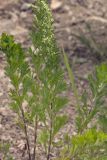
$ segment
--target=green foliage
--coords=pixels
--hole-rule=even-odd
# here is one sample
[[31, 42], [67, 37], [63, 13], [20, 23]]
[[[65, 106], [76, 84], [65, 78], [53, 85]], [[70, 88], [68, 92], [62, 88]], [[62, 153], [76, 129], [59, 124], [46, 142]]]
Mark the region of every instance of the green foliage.
[[[107, 85], [107, 75], [106, 77], [107, 71], [107, 64], [105, 63], [103, 63], [99, 66], [97, 66], [94, 73], [89, 75], [88, 82], [89, 80], [89, 87], [90, 91], [89, 93], [85, 90], [84, 90], [82, 95], [80, 96], [78, 93], [78, 91], [75, 84], [73, 74], [71, 69], [70, 68], [69, 64], [68, 59], [65, 53], [64, 54], [64, 58], [65, 62], [68, 72], [71, 82], [71, 83], [73, 87], [74, 94], [76, 98], [77, 104], [76, 106], [77, 112], [78, 113], [76, 119], [76, 125], [78, 132], [82, 132], [88, 128], [88, 124], [89, 125], [92, 127], [99, 127], [98, 125], [101, 124], [100, 126], [101, 129], [102, 127], [103, 131], [107, 131], [106, 122], [106, 103]], [[94, 126], [93, 125], [94, 123]]]
[[[27, 148], [28, 160], [35, 160], [37, 155], [36, 150], [37, 144], [42, 146], [46, 154], [46, 159], [49, 160], [51, 159], [51, 153], [54, 149], [55, 143], [55, 138], [58, 133], [63, 126], [67, 123], [68, 119], [66, 115], [61, 114], [68, 101], [66, 97], [62, 93], [66, 91], [66, 84], [64, 80], [64, 74], [61, 68], [60, 63], [60, 53], [57, 47], [55, 40], [54, 33], [52, 25], [53, 19], [46, 0], [37, 0], [32, 6], [34, 13], [34, 18], [32, 30], [31, 35], [32, 42], [32, 46], [28, 50], [26, 54], [20, 44], [16, 43], [13, 37], [3, 33], [0, 38], [0, 49], [5, 55], [7, 63], [6, 71], [6, 75], [10, 78], [12, 86], [10, 90], [11, 103], [10, 104], [11, 108], [17, 113], [19, 119], [18, 123], [25, 135], [26, 144]], [[61, 153], [58, 160], [106, 160], [107, 158], [106, 149], [107, 151], [107, 112], [106, 105], [107, 83], [107, 64], [104, 63], [96, 68], [94, 73], [90, 75], [88, 79], [89, 83], [89, 87], [90, 93], [85, 89], [80, 97], [76, 84], [73, 72], [70, 68], [69, 64], [68, 59], [64, 52], [64, 59], [71, 83], [76, 100], [76, 109], [77, 113], [75, 126], [76, 126], [76, 136], [69, 136], [67, 132], [64, 137], [64, 142], [59, 140], [57, 144], [61, 145], [63, 144]], [[33, 128], [34, 132], [34, 137], [33, 152], [31, 155], [31, 148], [30, 144], [28, 127], [30, 124]], [[0, 149], [4, 152], [7, 158], [9, 148], [8, 144], [1, 147], [0, 145]], [[82, 41], [85, 41], [90, 48], [90, 44], [83, 37]], [[38, 126], [43, 123], [42, 127]]]
[[[53, 29], [52, 25], [53, 21], [53, 19], [49, 9], [45, 1], [36, 1], [36, 7], [33, 5], [32, 7], [35, 14], [34, 21], [33, 29], [31, 35], [32, 40], [33, 44], [33, 48], [34, 49], [30, 48], [30, 52], [32, 57], [32, 63], [34, 67], [34, 72], [36, 73], [37, 85], [38, 86], [39, 86], [38, 90], [38, 94], [36, 93], [40, 98], [38, 106], [39, 110], [42, 109], [41, 110], [39, 117], [39, 118], [44, 124], [46, 128], [46, 132], [45, 130], [44, 135], [43, 137], [43, 131], [41, 134], [40, 142], [45, 146], [45, 150], [48, 150], [48, 143], [52, 143], [50, 144], [51, 146], [54, 139], [54, 134], [59, 131], [61, 127], [65, 124], [65, 119], [60, 117], [61, 116], [57, 116], [57, 113], [66, 105], [67, 101], [67, 99], [63, 97], [59, 96], [59, 94], [66, 90], [66, 85], [63, 79], [64, 75], [59, 64], [60, 58], [60, 54], [55, 41]], [[56, 118], [59, 123], [55, 127]], [[62, 119], [62, 123], [60, 122]], [[47, 122], [48, 119], [48, 124]]]
[[88, 82], [89, 80], [89, 85], [90, 93], [85, 90], [84, 90], [82, 95], [80, 96], [76, 87], [72, 70], [70, 67], [68, 59], [65, 53], [64, 54], [64, 59], [65, 63], [72, 86], [76, 100], [77, 103], [76, 108], [77, 113], [76, 122], [76, 127], [77, 131], [76, 136], [69, 137], [67, 134], [65, 137], [65, 146], [61, 153], [61, 160], [91, 160], [103, 160], [107, 159], [106, 148], [107, 150], [107, 127], [106, 125], [107, 119], [106, 112], [107, 114], [106, 104], [107, 84], [107, 64], [103, 63], [95, 68], [95, 72], [89, 75]]
[[89, 83], [92, 93], [94, 105], [93, 109], [94, 108], [95, 108], [94, 111], [95, 109], [98, 114], [97, 116], [98, 118], [98, 124], [100, 124], [100, 128], [102, 128], [104, 132], [107, 132], [107, 128], [105, 124], [107, 119], [107, 115], [106, 117], [107, 112], [106, 109], [107, 111], [106, 103], [107, 87], [107, 75], [106, 77], [107, 71], [107, 64], [105, 63], [101, 64], [101, 65], [96, 67], [95, 73], [90, 76], [89, 77]]
[[58, 160], [103, 160], [107, 159], [107, 152], [106, 154], [107, 146], [107, 134], [106, 134], [101, 131], [96, 131], [95, 129], [91, 129], [89, 130], [88, 130], [82, 134], [78, 134], [74, 136], [70, 139], [69, 140], [69, 145], [70, 146], [66, 145], [65, 146], [61, 153], [61, 159], [59, 158]]
[[[80, 115], [77, 119], [77, 122], [80, 128], [84, 129], [87, 128], [89, 123], [90, 123], [92, 128], [93, 124], [92, 126], [93, 123], [98, 129], [98, 125], [101, 124], [99, 127], [103, 129], [103, 131], [107, 131], [107, 128], [104, 122], [105, 121], [106, 123], [106, 103], [107, 85], [107, 79], [106, 75], [107, 71], [107, 64], [105, 63], [104, 63], [99, 66], [97, 66], [94, 73], [90, 75], [89, 76], [88, 81], [89, 79], [89, 85], [91, 93], [87, 93], [85, 90], [81, 98], [82, 102], [81, 110], [81, 117]], [[89, 104], [90, 101], [90, 106]], [[82, 129], [78, 129], [80, 130]]]
[[[45, 0], [37, 0], [33, 6], [32, 4], [32, 8], [34, 12], [34, 21], [32, 31], [31, 33], [32, 45], [28, 50], [28, 54], [25, 54], [24, 50], [22, 49], [21, 45], [15, 42], [13, 37], [3, 33], [0, 39], [0, 48], [5, 54], [7, 62], [6, 74], [10, 79], [13, 86], [10, 91], [11, 103], [11, 108], [18, 114], [19, 118], [19, 123], [25, 134], [27, 149], [30, 160], [32, 159], [30, 148], [30, 143], [28, 135], [28, 125], [32, 124], [34, 127], [34, 134], [35, 140], [34, 145], [35, 147], [37, 142], [40, 142], [44, 148], [47, 154], [47, 160], [51, 159], [50, 158], [50, 154], [52, 149], [55, 136], [59, 131], [65, 124], [67, 120], [66, 116], [62, 115], [62, 116], [58, 115], [61, 110], [66, 106], [67, 99], [59, 94], [66, 90], [66, 84], [63, 79], [64, 75], [63, 71], [62, 71], [59, 63], [60, 61], [60, 53], [58, 49], [55, 41], [53, 29], [52, 25], [53, 21], [51, 13], [49, 9], [48, 5]], [[41, 133], [39, 137], [37, 135], [38, 126], [38, 122], [42, 122], [45, 128], [41, 129]], [[36, 148], [34, 147], [33, 159], [35, 159], [35, 154]], [[32, 60], [26, 60], [30, 58]], [[24, 105], [26, 101], [26, 107]]]
[[13, 158], [10, 154], [9, 152], [10, 146], [10, 144], [9, 143], [1, 142], [0, 143], [0, 154], [2, 157], [1, 156], [2, 160], [13, 160]]

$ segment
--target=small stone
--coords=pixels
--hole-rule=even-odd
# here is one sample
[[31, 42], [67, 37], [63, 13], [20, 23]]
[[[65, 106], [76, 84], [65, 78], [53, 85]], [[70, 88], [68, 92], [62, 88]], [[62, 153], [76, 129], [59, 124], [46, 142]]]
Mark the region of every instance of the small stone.
[[4, 93], [0, 92], [0, 97], [4, 95], [2, 94]]
[[30, 7], [29, 3], [23, 3], [22, 7], [21, 5], [21, 10], [24, 11], [28, 10]]
[[60, 2], [57, 0], [52, 0], [51, 5], [50, 5], [52, 10], [56, 10], [60, 8], [62, 6], [62, 2]]
[[27, 16], [26, 12], [21, 12], [20, 17], [24, 18], [28, 17]]

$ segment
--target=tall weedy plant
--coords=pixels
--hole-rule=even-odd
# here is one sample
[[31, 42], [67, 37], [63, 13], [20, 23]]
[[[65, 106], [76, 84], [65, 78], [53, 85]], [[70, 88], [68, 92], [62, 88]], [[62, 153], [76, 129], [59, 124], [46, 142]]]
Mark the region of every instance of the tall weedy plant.
[[[10, 90], [11, 103], [10, 105], [13, 110], [17, 113], [18, 117], [18, 122], [25, 136], [26, 148], [27, 150], [28, 160], [33, 160], [40, 159], [40, 157], [37, 158], [37, 146], [39, 143], [43, 147], [46, 154], [46, 159], [49, 160], [51, 159], [51, 152], [53, 151], [54, 145], [55, 136], [64, 125], [67, 121], [67, 116], [60, 114], [60, 112], [67, 103], [67, 99], [62, 94], [66, 89], [66, 85], [63, 79], [64, 76], [60, 66], [60, 53], [58, 49], [55, 41], [53, 29], [52, 25], [53, 21], [52, 16], [48, 7], [46, 0], [37, 0], [33, 6], [32, 4], [32, 8], [34, 12], [34, 20], [31, 35], [32, 42], [32, 46], [28, 50], [26, 54], [20, 44], [16, 43], [13, 37], [3, 33], [0, 38], [0, 49], [5, 55], [7, 63], [6, 71], [6, 75], [10, 78], [12, 86]], [[95, 73], [89, 76], [89, 82], [90, 94], [85, 90], [81, 97], [78, 93], [75, 82], [72, 70], [70, 68], [68, 60], [66, 54], [64, 54], [65, 65], [66, 65], [76, 100], [77, 104], [76, 105], [77, 114], [76, 121], [76, 136], [71, 136], [65, 135], [61, 153], [58, 157], [58, 160], [107, 160], [107, 129], [106, 125], [107, 121], [106, 110], [106, 99], [105, 99], [107, 92], [107, 65], [106, 63], [96, 68]], [[29, 129], [29, 125], [31, 125], [33, 129], [33, 135], [30, 134]], [[7, 145], [6, 155], [10, 155], [7, 153], [9, 148]], [[31, 145], [31, 141], [33, 138], [33, 145]], [[40, 124], [44, 124], [41, 128]], [[6, 156], [3, 157], [7, 158]]]
[[[38, 0], [32, 6], [34, 13], [34, 19], [33, 28], [31, 34], [32, 43], [32, 47], [29, 48], [28, 52], [29, 56], [28, 57], [32, 59], [27, 61], [27, 55], [22, 48], [21, 45], [15, 42], [13, 37], [3, 33], [0, 39], [0, 49], [5, 53], [7, 64], [6, 71], [6, 75], [10, 78], [12, 86], [13, 86], [10, 91], [11, 103], [11, 107], [18, 115], [19, 119], [19, 123], [25, 135], [28, 156], [30, 160], [35, 160], [36, 156], [36, 151], [37, 143], [41, 143], [45, 150], [47, 160], [50, 160], [51, 152], [54, 146], [53, 146], [56, 133], [57, 134], [61, 127], [63, 127], [67, 120], [67, 117], [64, 115], [60, 115], [59, 112], [67, 103], [67, 99], [60, 94], [67, 89], [63, 78], [63, 72], [60, 66], [60, 53], [57, 47], [54, 36], [52, 24], [53, 22], [52, 16], [48, 6], [46, 0]], [[31, 149], [29, 137], [29, 133], [28, 126], [32, 124], [34, 131], [34, 140], [33, 151], [31, 154]], [[40, 121], [43, 125], [44, 124], [42, 128], [38, 130]], [[27, 105], [25, 107], [25, 101]]]
[[107, 75], [106, 77], [107, 71], [107, 63], [103, 63], [99, 66], [96, 67], [94, 73], [90, 74], [88, 77], [88, 86], [90, 90], [90, 92], [84, 89], [82, 94], [80, 95], [79, 96], [78, 90], [76, 86], [74, 78], [72, 69], [70, 67], [68, 59], [65, 53], [64, 54], [64, 59], [69, 76], [72, 86], [75, 98], [77, 103], [76, 106], [77, 113], [76, 122], [77, 131], [78, 133], [82, 133], [86, 130], [87, 130], [89, 125], [91, 126], [89, 127], [103, 128], [101, 129], [105, 132], [107, 132], [107, 128], [105, 124], [106, 124], [107, 120], [106, 113], [106, 107], [107, 81]]
[[52, 143], [56, 134], [62, 126], [66, 123], [68, 117], [64, 116], [59, 116], [57, 113], [64, 107], [68, 100], [60, 95], [66, 88], [65, 82], [63, 80], [63, 73], [59, 64], [60, 58], [60, 54], [55, 41], [53, 29], [52, 25], [53, 21], [53, 19], [49, 9], [48, 6], [44, 0], [40, 0], [35, 3], [37, 4], [32, 6], [35, 14], [34, 21], [33, 30], [31, 34], [33, 44], [34, 48], [30, 48], [30, 52], [32, 57], [32, 62], [34, 70], [35, 74], [36, 72], [37, 85], [35, 86], [39, 86], [37, 97], [39, 94], [39, 100], [38, 109], [42, 109], [39, 112], [39, 119], [44, 123], [45, 127], [41, 133], [39, 137], [40, 142], [43, 144], [45, 149], [47, 153], [47, 160], [49, 159], [52, 146]]
[[106, 103], [107, 87], [107, 63], [104, 63], [99, 66], [96, 67], [94, 74], [89, 75], [88, 79], [90, 92], [87, 92], [87, 90], [84, 90], [82, 95], [79, 95], [75, 82], [72, 69], [70, 67], [68, 59], [65, 53], [64, 54], [64, 59], [65, 63], [71, 83], [76, 101], [76, 111], [77, 111], [75, 127], [76, 125], [76, 135], [70, 136], [67, 134], [65, 135], [63, 148], [59, 157], [57, 160], [106, 160], [107, 158], [107, 151], [106, 153], [107, 147], [107, 126], [106, 128], [107, 120], [107, 115], [106, 117], [107, 109]]

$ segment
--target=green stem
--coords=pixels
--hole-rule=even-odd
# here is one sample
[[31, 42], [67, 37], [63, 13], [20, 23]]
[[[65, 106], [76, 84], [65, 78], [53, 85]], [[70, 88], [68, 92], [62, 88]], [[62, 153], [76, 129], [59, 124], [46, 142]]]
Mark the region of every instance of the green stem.
[[[48, 151], [47, 156], [47, 160], [50, 160], [50, 155], [52, 143], [52, 132], [53, 124], [53, 120], [52, 122], [53, 118], [53, 117], [51, 112], [50, 118], [50, 129], [49, 136], [50, 134], [49, 139]], [[51, 110], [52, 112], [52, 102], [51, 104]]]
[[[22, 102], [20, 102], [20, 106], [19, 106], [21, 113], [24, 127], [24, 132], [26, 141], [27, 149], [29, 160], [31, 160], [30, 146], [28, 134], [26, 122], [24, 111], [22, 106]], [[20, 95], [18, 91], [18, 88], [16, 88], [17, 95], [20, 97]]]
[[38, 119], [36, 115], [35, 122], [35, 128], [34, 133], [35, 131], [34, 136], [34, 145], [33, 156], [32, 160], [35, 160], [36, 156], [36, 147], [37, 143], [36, 145], [37, 141], [37, 135], [38, 123]]
[[70, 67], [68, 59], [65, 53], [64, 52], [63, 50], [64, 58], [64, 60], [68, 73], [70, 79], [71, 85], [72, 83], [72, 88], [74, 93], [75, 99], [76, 97], [77, 109], [80, 110], [80, 104], [78, 92], [77, 88], [75, 84], [75, 81], [72, 69]]
[[21, 106], [20, 108], [21, 112], [24, 126], [24, 130], [26, 142], [27, 146], [27, 150], [29, 158], [29, 160], [31, 160], [31, 156], [30, 149], [29, 141], [27, 127], [25, 117], [23, 108]]

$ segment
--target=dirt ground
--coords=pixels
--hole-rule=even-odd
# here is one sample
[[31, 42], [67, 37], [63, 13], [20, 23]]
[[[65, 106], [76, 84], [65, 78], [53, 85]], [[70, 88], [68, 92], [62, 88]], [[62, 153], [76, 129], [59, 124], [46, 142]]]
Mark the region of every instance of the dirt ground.
[[[91, 26], [92, 30], [94, 34], [93, 35], [100, 44], [100, 42], [106, 45], [107, 39], [107, 0], [53, 0], [53, 2], [50, 7], [51, 7], [55, 22], [54, 21], [55, 33], [56, 37], [59, 47], [63, 46], [65, 51], [69, 55], [70, 63], [73, 67], [74, 73], [80, 90], [85, 87], [87, 83], [86, 79], [88, 74], [91, 72], [98, 61], [94, 54], [92, 53], [72, 35], [75, 33], [76, 35], [82, 31], [87, 35], [87, 30], [86, 25], [88, 22]], [[35, 0], [0, 0], [0, 35], [2, 32], [6, 32], [15, 36], [16, 40], [22, 43], [25, 49], [31, 44], [30, 39], [28, 33], [31, 28], [32, 24], [32, 12], [30, 8], [29, 3], [31, 3]], [[16, 124], [16, 114], [12, 112], [9, 108], [8, 104], [9, 100], [8, 94], [10, 86], [10, 81], [5, 75], [4, 71], [5, 63], [4, 57], [0, 54], [0, 140], [8, 141], [11, 143], [10, 152], [14, 156], [15, 160], [26, 160], [26, 157], [22, 157], [24, 140], [23, 135], [19, 128]], [[68, 91], [67, 95], [69, 96], [71, 100], [69, 105], [66, 110], [69, 115], [69, 121], [65, 128], [67, 132], [74, 133], [74, 112], [75, 114], [74, 107], [75, 101], [73, 95], [71, 91]], [[43, 155], [41, 155], [41, 159], [38, 160], [44, 160]], [[69, 79], [68, 82], [69, 84]], [[1, 160], [1, 156], [0, 159]]]

